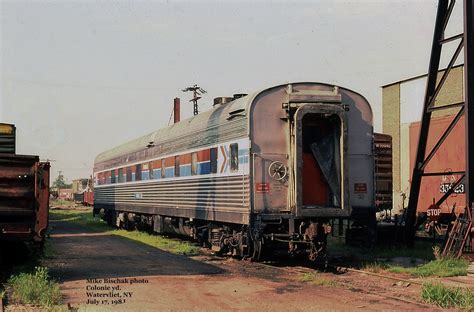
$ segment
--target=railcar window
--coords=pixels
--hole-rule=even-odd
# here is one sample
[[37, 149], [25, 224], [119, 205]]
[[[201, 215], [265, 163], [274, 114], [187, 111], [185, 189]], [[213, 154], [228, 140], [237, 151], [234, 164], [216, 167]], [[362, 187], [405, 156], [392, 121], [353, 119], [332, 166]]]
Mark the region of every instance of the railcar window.
[[141, 181], [142, 179], [142, 166], [141, 164], [137, 164], [136, 166], [135, 181]]
[[210, 149], [210, 170], [211, 168], [210, 172], [213, 173], [217, 173], [217, 147]]
[[122, 183], [124, 179], [123, 178], [123, 168], [119, 168], [118, 171], [118, 183]]
[[126, 181], [128, 182], [132, 181], [132, 169], [131, 167], [127, 167], [126, 170]]
[[198, 160], [197, 153], [195, 152], [193, 152], [191, 156], [191, 175], [197, 175], [198, 164], [197, 161]]
[[165, 163], [165, 159], [162, 159], [161, 162], [161, 177], [164, 178], [166, 177]]
[[150, 180], [154, 179], [153, 164], [153, 162], [149, 162], [148, 166], [149, 174], [149, 178]]
[[111, 182], [112, 184], [116, 183], [116, 181], [115, 170], [111, 170]]
[[175, 156], [175, 165], [174, 169], [175, 173], [175, 177], [179, 177], [180, 175], [180, 161], [179, 156]]
[[142, 180], [144, 180], [144, 181], [149, 179], [149, 168], [148, 163], [144, 163], [146, 164], [142, 164], [141, 172], [142, 176]]
[[230, 144], [230, 168], [231, 172], [233, 172], [238, 171], [238, 167], [239, 163], [238, 158], [238, 143], [232, 143], [234, 144]]

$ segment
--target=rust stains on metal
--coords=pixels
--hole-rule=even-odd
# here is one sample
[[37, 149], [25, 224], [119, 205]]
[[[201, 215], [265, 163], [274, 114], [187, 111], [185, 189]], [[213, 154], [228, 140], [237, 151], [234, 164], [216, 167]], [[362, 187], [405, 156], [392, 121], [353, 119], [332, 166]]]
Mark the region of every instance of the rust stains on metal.
[[30, 156], [10, 154], [0, 154], [0, 239], [27, 240], [31, 240], [40, 242], [44, 239], [48, 223], [49, 191], [49, 172], [50, 166], [48, 162], [39, 162], [39, 156]]
[[[463, 116], [440, 147], [425, 169], [425, 173], [436, 172], [443, 172], [444, 174], [440, 176], [428, 176], [424, 177], [420, 187], [417, 212], [426, 212], [432, 203], [433, 197], [437, 201], [452, 187], [454, 182], [462, 175], [456, 172], [465, 171], [465, 143], [463, 139], [464, 135], [464, 130], [465, 118]], [[456, 205], [456, 214], [462, 213], [464, 209], [466, 200], [465, 191], [465, 184], [463, 182], [455, 188], [454, 194], [448, 197], [448, 201], [441, 205], [442, 213], [450, 213], [453, 205]], [[437, 141], [454, 117], [454, 115], [431, 119], [430, 133], [427, 138], [427, 149], [433, 148]], [[420, 128], [420, 121], [410, 124], [410, 170], [413, 170], [413, 164], [415, 163], [416, 151]]]

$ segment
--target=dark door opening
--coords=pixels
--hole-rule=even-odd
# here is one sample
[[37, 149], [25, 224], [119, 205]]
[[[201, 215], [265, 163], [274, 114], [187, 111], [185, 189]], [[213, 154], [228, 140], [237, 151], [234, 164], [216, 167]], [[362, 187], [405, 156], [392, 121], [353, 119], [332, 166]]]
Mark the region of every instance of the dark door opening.
[[305, 208], [328, 207], [341, 207], [341, 140], [341, 121], [338, 115], [332, 114], [313, 114], [304, 114], [302, 121], [302, 192], [302, 203]]

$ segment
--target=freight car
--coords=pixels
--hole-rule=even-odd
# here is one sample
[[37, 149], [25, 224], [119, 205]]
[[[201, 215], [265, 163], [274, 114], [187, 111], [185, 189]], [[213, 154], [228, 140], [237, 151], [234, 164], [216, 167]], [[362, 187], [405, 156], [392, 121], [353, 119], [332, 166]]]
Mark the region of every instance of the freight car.
[[79, 203], [86, 206], [92, 206], [93, 204], [92, 178], [83, 178], [81, 179], [77, 179], [72, 181], [72, 185], [73, 199], [76, 203]]
[[94, 192], [92, 191], [87, 191], [83, 193], [83, 200], [82, 204], [86, 206], [93, 206], [94, 202]]
[[[445, 174], [441, 176], [430, 176], [424, 177], [421, 184], [417, 210], [417, 214], [426, 214], [427, 209], [431, 206], [433, 202], [438, 200], [451, 188], [452, 184], [460, 178], [461, 173], [465, 171], [465, 142], [458, 138], [464, 138], [465, 134], [465, 118], [461, 117], [459, 121], [441, 146], [436, 154], [428, 164], [425, 170], [427, 172], [444, 172]], [[454, 192], [444, 203], [441, 207], [442, 218], [449, 220], [453, 206], [455, 207], [455, 214], [458, 215], [464, 212], [466, 204], [465, 184], [461, 183], [454, 191]], [[430, 135], [427, 140], [427, 149], [431, 150], [439, 138], [454, 118], [454, 114], [445, 116], [433, 118], [430, 124]], [[412, 122], [409, 127], [409, 132], [410, 172], [412, 172], [416, 156], [416, 149], [418, 145], [418, 138], [421, 126], [420, 122]]]
[[393, 206], [393, 188], [392, 165], [392, 138], [390, 135], [378, 133], [374, 133], [375, 180], [376, 182], [375, 186], [376, 210], [378, 212], [391, 210]]
[[355, 215], [375, 218], [374, 168], [372, 110], [364, 97], [348, 89], [327, 84], [307, 82], [281, 85], [269, 88], [251, 95], [217, 98], [213, 109], [114, 148], [98, 155], [94, 165], [94, 215], [102, 211], [104, 218], [112, 225], [123, 227], [148, 226], [158, 233], [173, 232], [190, 236], [209, 244], [213, 250], [258, 259], [265, 245], [283, 245], [291, 253], [304, 253], [314, 260], [326, 250], [326, 238], [331, 229], [328, 221], [332, 218], [347, 218]]
[[85, 206], [92, 206], [93, 204], [93, 191], [84, 191], [81, 193], [75, 193], [73, 194], [74, 202], [81, 204]]
[[14, 133], [15, 129], [13, 125], [5, 124], [0, 124], [0, 138], [9, 138], [0, 142], [2, 152], [0, 152], [0, 240], [19, 241], [42, 243], [45, 237], [48, 224], [49, 194], [49, 170], [50, 166], [48, 162], [40, 162], [38, 156], [19, 155], [15, 154], [14, 145], [15, 138], [7, 136]]

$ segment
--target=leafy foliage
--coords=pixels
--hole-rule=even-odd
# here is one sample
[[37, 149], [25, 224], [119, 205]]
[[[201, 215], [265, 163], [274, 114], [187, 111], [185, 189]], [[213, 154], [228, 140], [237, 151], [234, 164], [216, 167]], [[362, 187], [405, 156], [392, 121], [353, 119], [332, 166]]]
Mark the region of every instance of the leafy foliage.
[[29, 304], [40, 305], [46, 307], [51, 307], [61, 303], [61, 293], [58, 284], [50, 279], [49, 277], [47, 268], [43, 267], [35, 267], [34, 273], [19, 273], [18, 275], [14, 275], [8, 280], [7, 284], [12, 293], [12, 298], [15, 302], [23, 304]]
[[72, 184], [68, 184], [66, 183], [63, 175], [61, 174], [59, 174], [57, 178], [55, 180], [52, 185], [55, 188], [71, 188], [72, 186]]

